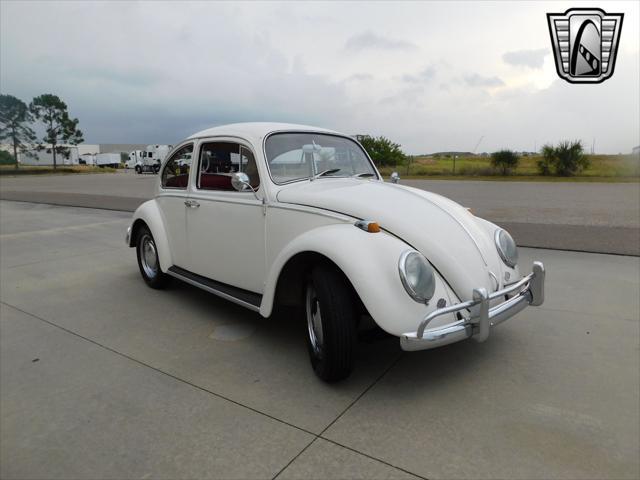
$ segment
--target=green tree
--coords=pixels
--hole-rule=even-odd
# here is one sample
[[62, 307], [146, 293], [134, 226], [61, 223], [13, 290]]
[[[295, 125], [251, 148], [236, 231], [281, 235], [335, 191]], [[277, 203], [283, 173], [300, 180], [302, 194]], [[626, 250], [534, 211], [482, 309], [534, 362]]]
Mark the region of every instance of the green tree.
[[50, 147], [41, 146], [40, 149], [46, 149], [47, 153], [53, 153], [53, 161], [54, 169], [57, 168], [56, 156], [59, 154], [68, 159], [70, 154], [70, 149], [60, 144], [67, 144], [76, 145], [84, 141], [82, 133], [78, 128], [78, 119], [69, 117], [67, 104], [57, 96], [52, 94], [43, 94], [33, 99], [30, 105], [30, 109], [35, 118], [39, 120], [44, 124], [46, 133], [42, 140], [45, 144], [49, 144]]
[[541, 175], [546, 176], [551, 175], [555, 160], [555, 148], [550, 144], [546, 144], [542, 146], [541, 152], [542, 158], [537, 160], [536, 162], [538, 170]]
[[375, 138], [368, 135], [358, 136], [358, 139], [376, 165], [377, 166], [399, 165], [403, 163], [406, 157], [406, 156], [402, 151], [400, 145], [393, 142], [383, 136]]
[[5, 150], [0, 150], [0, 165], [14, 165], [17, 163], [12, 154]]
[[0, 94], [0, 140], [10, 140], [13, 147], [13, 154], [15, 162], [15, 168], [18, 168], [18, 150], [26, 150], [25, 142], [30, 143], [35, 141], [35, 132], [31, 129], [30, 123], [34, 120], [26, 104], [21, 100], [11, 95]]
[[501, 150], [491, 154], [491, 162], [493, 167], [500, 169], [503, 175], [508, 175], [512, 169], [516, 169], [519, 162], [519, 158], [516, 153], [510, 150]]
[[537, 162], [538, 169], [542, 175], [548, 175], [552, 170], [556, 175], [563, 176], [572, 176], [580, 172], [589, 167], [590, 163], [589, 158], [584, 153], [582, 142], [579, 140], [571, 141], [565, 140], [560, 142], [554, 147], [548, 144], [544, 145], [541, 151], [543, 158]]
[[568, 141], [561, 141], [555, 149], [555, 166], [556, 174], [562, 176], [571, 176], [576, 174], [587, 168], [590, 164], [589, 160], [584, 154], [582, 142], [578, 140], [576, 141]]

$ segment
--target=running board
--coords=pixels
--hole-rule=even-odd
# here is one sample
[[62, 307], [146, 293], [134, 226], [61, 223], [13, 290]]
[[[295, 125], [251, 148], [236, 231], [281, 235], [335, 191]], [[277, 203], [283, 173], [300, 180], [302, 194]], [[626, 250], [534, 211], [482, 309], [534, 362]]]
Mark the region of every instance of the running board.
[[256, 312], [259, 312], [262, 299], [262, 295], [236, 287], [213, 280], [186, 270], [177, 266], [171, 266], [166, 273], [170, 275], [194, 286]]

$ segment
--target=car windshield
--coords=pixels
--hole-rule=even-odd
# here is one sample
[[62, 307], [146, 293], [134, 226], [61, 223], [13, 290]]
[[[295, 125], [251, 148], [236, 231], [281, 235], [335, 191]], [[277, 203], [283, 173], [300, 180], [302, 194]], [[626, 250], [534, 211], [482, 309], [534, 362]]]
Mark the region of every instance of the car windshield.
[[266, 155], [272, 178], [277, 183], [283, 183], [310, 178], [345, 177], [357, 176], [361, 178], [378, 178], [375, 170], [362, 148], [354, 141], [347, 138], [326, 134], [299, 132], [301, 133], [279, 133], [269, 136], [265, 145]]

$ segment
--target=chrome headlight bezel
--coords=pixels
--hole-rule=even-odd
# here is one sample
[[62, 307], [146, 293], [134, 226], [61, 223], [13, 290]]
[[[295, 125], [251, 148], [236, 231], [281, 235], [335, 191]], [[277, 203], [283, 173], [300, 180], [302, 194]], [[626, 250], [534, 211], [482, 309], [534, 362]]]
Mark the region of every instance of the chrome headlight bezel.
[[[413, 300], [419, 303], [427, 304], [433, 297], [435, 293], [436, 282], [434, 269], [425, 257], [416, 250], [406, 250], [400, 256], [398, 264], [398, 268], [401, 281], [406, 291]], [[418, 260], [419, 268], [423, 269], [422, 273], [427, 276], [427, 285], [422, 288], [410, 279], [411, 275], [407, 270], [407, 261]]]
[[[494, 240], [497, 250], [503, 262], [509, 267], [514, 268], [518, 262], [518, 251], [516, 242], [506, 230], [500, 228], [495, 231]], [[508, 252], [507, 249], [511, 246], [512, 248], [512, 253]], [[506, 244], [507, 245], [503, 245], [503, 239]]]

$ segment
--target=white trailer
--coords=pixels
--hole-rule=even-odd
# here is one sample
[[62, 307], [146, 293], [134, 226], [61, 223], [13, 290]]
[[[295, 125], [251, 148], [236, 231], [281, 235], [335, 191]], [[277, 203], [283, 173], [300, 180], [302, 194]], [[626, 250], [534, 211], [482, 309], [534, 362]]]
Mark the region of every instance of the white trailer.
[[95, 155], [95, 164], [100, 167], [109, 167], [118, 168], [120, 164], [121, 158], [119, 153], [99, 153]]

